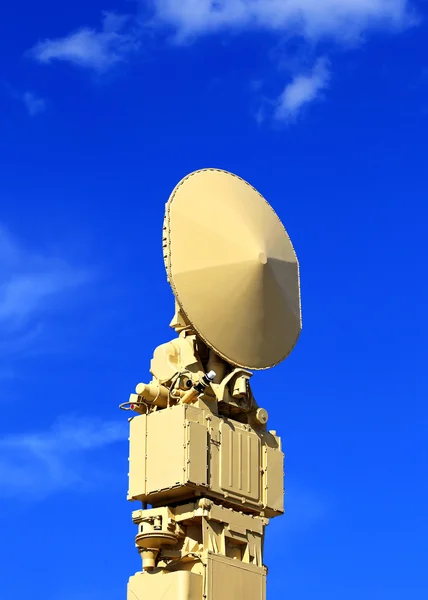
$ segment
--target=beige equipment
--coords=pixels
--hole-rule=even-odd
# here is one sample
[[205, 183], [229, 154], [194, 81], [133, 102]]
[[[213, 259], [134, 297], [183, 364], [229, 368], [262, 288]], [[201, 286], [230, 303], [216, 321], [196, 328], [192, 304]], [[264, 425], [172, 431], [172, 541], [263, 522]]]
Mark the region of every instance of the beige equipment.
[[[175, 314], [170, 324], [178, 336], [155, 349], [150, 369], [152, 380], [147, 384], [140, 383], [123, 407], [137, 413], [130, 421], [129, 485], [128, 500], [142, 502], [142, 508], [133, 512], [133, 520], [137, 527], [136, 546], [142, 558], [142, 570], [129, 579], [127, 600], [265, 600], [266, 568], [263, 563], [264, 530], [270, 518], [283, 514], [283, 456], [280, 437], [267, 427], [268, 412], [257, 404], [250, 386], [251, 371], [272, 367], [287, 357], [295, 345], [301, 331], [301, 312], [298, 262], [291, 242], [281, 222], [267, 201], [249, 184], [233, 174], [215, 169], [204, 169], [190, 174], [176, 186], [167, 204], [163, 232], [163, 248], [168, 280], [175, 294]], [[265, 389], [265, 399], [273, 398], [275, 390]]]

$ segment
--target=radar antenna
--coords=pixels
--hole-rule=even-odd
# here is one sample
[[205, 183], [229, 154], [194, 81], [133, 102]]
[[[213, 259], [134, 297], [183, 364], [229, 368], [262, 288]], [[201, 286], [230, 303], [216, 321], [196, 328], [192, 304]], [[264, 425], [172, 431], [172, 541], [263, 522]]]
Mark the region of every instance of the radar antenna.
[[268, 412], [256, 402], [249, 382], [253, 371], [271, 368], [286, 358], [295, 346], [301, 330], [301, 310], [298, 260], [287, 232], [273, 209], [255, 188], [239, 177], [220, 169], [203, 169], [187, 175], [174, 189], [166, 206], [163, 233], [163, 249], [167, 277], [175, 297], [175, 314], [170, 324], [178, 336], [155, 349], [150, 367], [152, 379], [148, 384], [139, 383], [122, 408], [134, 411], [130, 421], [129, 480], [128, 499], [143, 503], [132, 515], [138, 530], [135, 541], [142, 560], [142, 570], [131, 577], [128, 584], [128, 600], [265, 600], [266, 568], [263, 563], [264, 530], [270, 518], [283, 514], [283, 456], [280, 437], [267, 428]]

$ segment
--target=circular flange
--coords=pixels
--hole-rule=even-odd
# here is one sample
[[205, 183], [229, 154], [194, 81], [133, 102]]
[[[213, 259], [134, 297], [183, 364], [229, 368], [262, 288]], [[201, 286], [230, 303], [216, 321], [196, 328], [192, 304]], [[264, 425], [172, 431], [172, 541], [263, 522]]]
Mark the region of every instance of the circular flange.
[[295, 345], [301, 330], [300, 286], [298, 261], [288, 234], [273, 209], [257, 190], [236, 175], [218, 169], [204, 169], [190, 174], [176, 186], [166, 206], [164, 229], [164, 255], [168, 278], [180, 308], [197, 333], [209, 347], [231, 364], [252, 370], [271, 368], [287, 357]]
[[177, 535], [173, 533], [169, 532], [157, 531], [149, 531], [151, 532], [137, 534], [135, 540], [138, 547], [142, 548], [146, 548], [153, 549], [160, 548], [165, 545], [174, 545], [177, 543], [178, 539]]
[[266, 409], [262, 408], [258, 408], [256, 412], [256, 419], [258, 423], [262, 425], [266, 425], [268, 421], [268, 413]]

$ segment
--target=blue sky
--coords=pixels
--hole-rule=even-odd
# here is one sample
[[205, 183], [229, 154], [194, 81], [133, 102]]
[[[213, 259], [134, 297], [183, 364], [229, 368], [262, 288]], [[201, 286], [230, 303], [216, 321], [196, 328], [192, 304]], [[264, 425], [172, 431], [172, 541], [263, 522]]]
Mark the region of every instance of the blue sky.
[[18, 600], [30, 596], [47, 600], [114, 600], [125, 597], [126, 581], [140, 566], [133, 545], [132, 505], [126, 502], [127, 444], [126, 416], [117, 409], [139, 381], [147, 381], [150, 356], [156, 346], [172, 337], [168, 325], [173, 312], [173, 298], [166, 281], [160, 248], [164, 204], [176, 183], [191, 170], [212, 166], [231, 170], [251, 182], [274, 206], [290, 233], [301, 263], [304, 330], [292, 356], [272, 371], [255, 374], [253, 386], [258, 402], [270, 411], [270, 425], [280, 432], [287, 455], [287, 515], [270, 523], [265, 557], [269, 568], [268, 599], [426, 600], [427, 596], [428, 409], [426, 368], [428, 323], [426, 315], [427, 269], [428, 10], [425, 2], [398, 0], [180, 0], [73, 3], [64, 6], [50, 0], [5, 4], [0, 25], [1, 70], [0, 75], [0, 449], [1, 599]]

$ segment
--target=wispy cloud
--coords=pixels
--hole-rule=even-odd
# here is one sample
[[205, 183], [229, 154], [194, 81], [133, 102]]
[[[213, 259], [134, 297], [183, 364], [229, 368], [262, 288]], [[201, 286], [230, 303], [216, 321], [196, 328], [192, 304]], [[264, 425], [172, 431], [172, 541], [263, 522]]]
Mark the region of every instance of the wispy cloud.
[[127, 440], [127, 421], [100, 421], [67, 416], [60, 418], [51, 428], [45, 431], [11, 435], [0, 440], [0, 497], [23, 496], [27, 499], [39, 499], [79, 484], [79, 489], [85, 489], [103, 477], [99, 466], [91, 465], [90, 458], [91, 452], [104, 448], [114, 443]]
[[329, 65], [326, 58], [319, 58], [310, 73], [295, 75], [291, 82], [285, 87], [276, 104], [275, 115], [276, 120], [289, 122], [294, 121], [302, 109], [308, 104], [320, 98], [321, 94], [328, 86], [330, 79]]
[[46, 100], [40, 97], [35, 93], [30, 91], [25, 91], [21, 96], [23, 102], [30, 116], [35, 116], [45, 111], [47, 107]]
[[120, 15], [110, 12], [104, 12], [100, 30], [88, 27], [83, 27], [63, 37], [39, 41], [30, 52], [31, 56], [41, 63], [49, 63], [55, 61], [66, 61], [78, 66], [99, 72], [103, 72], [126, 59], [128, 55], [138, 49], [140, 42], [130, 23], [130, 16]]
[[59, 309], [70, 294], [88, 282], [90, 274], [88, 270], [72, 266], [62, 258], [39, 253], [26, 248], [15, 239], [4, 226], [0, 226], [0, 358], [20, 353], [23, 348], [35, 343], [44, 330], [48, 317]]
[[[126, 60], [141, 47], [143, 38], [147, 30], [169, 32], [169, 38], [177, 43], [191, 43], [203, 36], [218, 33], [247, 33], [257, 31], [270, 31], [277, 40], [297, 39], [305, 44], [316, 57], [319, 42], [323, 43], [323, 55], [330, 47], [346, 49], [361, 42], [373, 31], [397, 32], [416, 22], [413, 0], [181, 0], [151, 0], [150, 5], [152, 12], [144, 27], [136, 16], [104, 13], [101, 29], [84, 27], [65, 36], [38, 42], [30, 53], [38, 62], [47, 63], [57, 60], [67, 61], [74, 64], [101, 73]], [[327, 85], [329, 77], [326, 62], [315, 58], [315, 67], [312, 74], [301, 73], [298, 69], [290, 74], [295, 78], [285, 89], [279, 101], [269, 103], [274, 107], [272, 116], [278, 120], [287, 120], [296, 115], [300, 108], [316, 98]], [[264, 120], [266, 111], [259, 110], [255, 112], [257, 121]], [[147, 3], [141, 3], [144, 8], [147, 15]]]
[[46, 110], [48, 105], [47, 101], [35, 92], [30, 90], [24, 91], [24, 92], [14, 88], [8, 81], [0, 81], [0, 88], [3, 88], [10, 97], [23, 105], [30, 116], [34, 117], [42, 113]]
[[[318, 42], [347, 47], [361, 42], [371, 31], [378, 30], [397, 32], [415, 21], [411, 3], [406, 0], [194, 0], [154, 0], [156, 11], [155, 21], [165, 25], [172, 31], [175, 41], [188, 43], [203, 35], [225, 32], [239, 33], [260, 30], [270, 31], [282, 39], [296, 38], [305, 42], [312, 52], [316, 51]], [[311, 73], [292, 70], [292, 82], [287, 85], [278, 99], [267, 103], [254, 113], [259, 124], [270, 113], [276, 121], [293, 122], [303, 107], [320, 97], [322, 91], [327, 88], [330, 78], [329, 64], [325, 58], [318, 58]], [[273, 112], [268, 110], [268, 106], [273, 107]]]
[[326, 36], [341, 40], [348, 40], [357, 38], [371, 28], [397, 28], [407, 25], [412, 19], [410, 4], [407, 0], [322, 0], [246, 0], [180, 0], [154, 0], [157, 19], [173, 28], [181, 39], [227, 29], [268, 29], [303, 36], [312, 41]]

